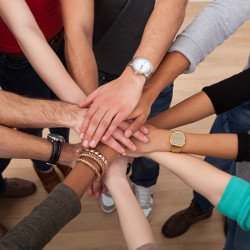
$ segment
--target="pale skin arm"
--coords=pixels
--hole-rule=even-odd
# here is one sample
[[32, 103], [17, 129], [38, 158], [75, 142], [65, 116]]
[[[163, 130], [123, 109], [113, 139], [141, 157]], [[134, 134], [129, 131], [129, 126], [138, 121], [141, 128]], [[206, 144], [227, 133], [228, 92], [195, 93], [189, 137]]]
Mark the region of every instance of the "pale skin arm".
[[36, 71], [43, 80], [55, 93], [60, 99], [69, 102], [78, 104], [84, 100], [86, 96], [69, 75], [63, 65], [46, 40], [28, 6], [24, 0], [14, 0], [12, 1], [0, 0], [0, 15], [14, 35], [27, 58]]
[[130, 119], [134, 119], [134, 121], [131, 125], [126, 131], [126, 133], [133, 133], [141, 127], [141, 125], [145, 123], [150, 112], [153, 103], [162, 90], [166, 87], [172, 82], [180, 75], [189, 67], [190, 63], [186, 57], [182, 54], [178, 52], [171, 52], [166, 55], [157, 70], [153, 75], [146, 85], [145, 85], [143, 90], [142, 95], [138, 104], [134, 110], [128, 118]]
[[[103, 86], [88, 96], [88, 98], [82, 104], [83, 107], [92, 104], [85, 118], [82, 129], [83, 137], [87, 144], [92, 141], [94, 147], [102, 137], [104, 141], [110, 137], [112, 133], [119, 125], [124, 120], [126, 120], [138, 103], [146, 80], [145, 76], [139, 75], [135, 75], [131, 67], [127, 67], [119, 78]], [[135, 57], [139, 56], [147, 58], [152, 62], [154, 69], [156, 69], [173, 40], [184, 18], [186, 5], [188, 1], [184, 0], [159, 0], [156, 5], [154, 10], [145, 28], [141, 43], [134, 56]], [[125, 135], [129, 137], [133, 134], [128, 130]]]
[[123, 157], [120, 157], [113, 162], [109, 167], [104, 177], [104, 182], [107, 187], [111, 193], [116, 205], [120, 223], [123, 233], [125, 239], [127, 244], [128, 249], [135, 249], [145, 244], [150, 243], [154, 243], [155, 241], [149, 224], [133, 193], [128, 182], [126, 177], [127, 163], [127, 159]]
[[[0, 90], [0, 124], [12, 127], [23, 128], [67, 127], [73, 129], [77, 132], [79, 132], [86, 110], [77, 106], [73, 104], [57, 101], [35, 99], [23, 97], [6, 91]], [[124, 130], [130, 125], [127, 123], [122, 123], [121, 128], [116, 130], [108, 141], [105, 143], [120, 153], [124, 153], [125, 151], [121, 145], [114, 139], [116, 139], [132, 150], [135, 150], [136, 148], [132, 141], [128, 138], [125, 138], [121, 129]], [[138, 139], [144, 141], [148, 141], [144, 134], [138, 131], [133, 135]]]
[[224, 172], [201, 160], [191, 156], [184, 154], [167, 153], [161, 152], [152, 153], [149, 157], [158, 162], [162, 166], [167, 168], [176, 175], [189, 186], [207, 198], [215, 206], [217, 206], [224, 192], [226, 187], [232, 176]]

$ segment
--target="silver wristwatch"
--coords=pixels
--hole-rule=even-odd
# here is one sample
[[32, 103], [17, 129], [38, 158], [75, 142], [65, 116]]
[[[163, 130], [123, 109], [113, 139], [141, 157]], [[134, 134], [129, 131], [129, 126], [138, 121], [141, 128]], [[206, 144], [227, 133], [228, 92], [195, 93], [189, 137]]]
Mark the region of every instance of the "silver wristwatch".
[[152, 74], [154, 70], [154, 69], [151, 63], [148, 59], [141, 57], [137, 57], [133, 59], [127, 64], [130, 66], [134, 69], [135, 74], [140, 74], [145, 75], [148, 80]]

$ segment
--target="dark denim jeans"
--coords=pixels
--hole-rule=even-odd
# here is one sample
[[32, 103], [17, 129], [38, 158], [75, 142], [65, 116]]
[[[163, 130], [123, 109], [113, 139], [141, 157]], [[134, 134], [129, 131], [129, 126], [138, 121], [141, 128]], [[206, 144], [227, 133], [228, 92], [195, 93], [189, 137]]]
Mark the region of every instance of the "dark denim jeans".
[[[132, 173], [130, 177], [131, 181], [136, 184], [141, 186], [148, 187], [152, 186], [152, 185], [156, 184], [159, 173], [159, 164], [150, 159], [143, 157], [139, 157], [141, 158], [135, 158], [133, 163], [132, 166]], [[152, 106], [150, 115], [149, 115], [148, 119], [157, 115], [166, 110], [170, 107], [171, 99], [172, 101], [173, 89], [173, 83], [172, 83], [164, 89], [159, 95], [155, 101]], [[119, 76], [106, 73], [105, 72], [99, 71], [99, 84], [102, 85], [119, 77]]]
[[[218, 116], [217, 117], [211, 129], [211, 133], [229, 133], [248, 132], [250, 129], [250, 101], [248, 101]], [[231, 250], [236, 249], [243, 250], [250, 249], [250, 233], [243, 230], [239, 227], [236, 221], [229, 220], [229, 230], [225, 247], [224, 250]], [[220, 169], [233, 175], [235, 175], [236, 171], [236, 165], [235, 161], [209, 157], [206, 157], [204, 160]], [[195, 200], [202, 208], [204, 212], [210, 210], [213, 206], [207, 199], [196, 192], [194, 192], [194, 196]]]
[[[2, 89], [8, 91], [21, 95], [35, 98], [52, 99], [57, 99], [56, 95], [55, 95], [36, 73], [26, 58], [13, 58], [6, 55], [0, 52], [0, 85]], [[6, 183], [2, 176], [2, 173], [8, 165], [11, 159], [0, 159], [0, 193], [6, 189]], [[59, 134], [65, 137], [65, 139], [68, 143], [69, 135], [69, 129], [65, 128], [51, 128], [49, 132]], [[43, 171], [49, 170], [51, 166], [42, 161], [32, 160], [35, 164], [38, 170]], [[66, 65], [64, 57], [64, 41], [55, 51], [58, 56], [65, 66]], [[42, 128], [38, 129], [21, 129], [19, 130], [27, 133], [41, 137], [42, 135]]]

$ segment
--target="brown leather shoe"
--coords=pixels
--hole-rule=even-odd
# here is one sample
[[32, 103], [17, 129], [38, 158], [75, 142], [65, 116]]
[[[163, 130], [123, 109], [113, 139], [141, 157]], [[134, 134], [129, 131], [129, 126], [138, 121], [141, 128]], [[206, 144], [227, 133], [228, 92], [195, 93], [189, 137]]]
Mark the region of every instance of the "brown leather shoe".
[[202, 209], [193, 199], [190, 206], [187, 208], [183, 210], [178, 212], [170, 217], [165, 223], [162, 228], [162, 232], [166, 237], [171, 238], [177, 237], [185, 233], [190, 227], [190, 226], [199, 221], [207, 218], [211, 216], [213, 209], [210, 210], [204, 213], [201, 213]]
[[61, 182], [58, 175], [57, 174], [53, 166], [51, 167], [53, 168], [52, 171], [47, 173], [42, 171], [37, 170], [34, 164], [33, 165], [33, 166], [36, 172], [44, 187], [47, 192], [48, 193], [49, 193]]
[[36, 188], [35, 184], [34, 183], [23, 179], [15, 178], [6, 178], [7, 183], [7, 187], [6, 191], [1, 194], [0, 193], [0, 198], [15, 198], [24, 197], [30, 195], [35, 192]]
[[0, 222], [0, 240], [8, 231]]
[[58, 167], [64, 176], [65, 177], [71, 172], [72, 168], [70, 168], [70, 167], [65, 165], [57, 164], [56, 166]]

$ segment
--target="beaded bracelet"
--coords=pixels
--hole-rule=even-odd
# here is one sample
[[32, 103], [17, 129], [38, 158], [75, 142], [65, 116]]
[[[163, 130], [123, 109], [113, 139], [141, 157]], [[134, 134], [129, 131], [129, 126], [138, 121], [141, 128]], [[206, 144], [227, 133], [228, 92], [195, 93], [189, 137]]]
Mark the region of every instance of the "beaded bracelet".
[[108, 162], [103, 155], [99, 152], [93, 149], [85, 148], [84, 151], [86, 152], [90, 152], [94, 154], [102, 160], [106, 167], [107, 169], [108, 165]]
[[95, 172], [95, 176], [93, 180], [93, 182], [98, 182], [100, 180], [101, 176], [99, 172], [94, 166], [94, 165], [85, 160], [81, 158], [77, 158], [75, 161], [77, 164], [77, 162], [81, 162], [88, 166], [89, 167]]

